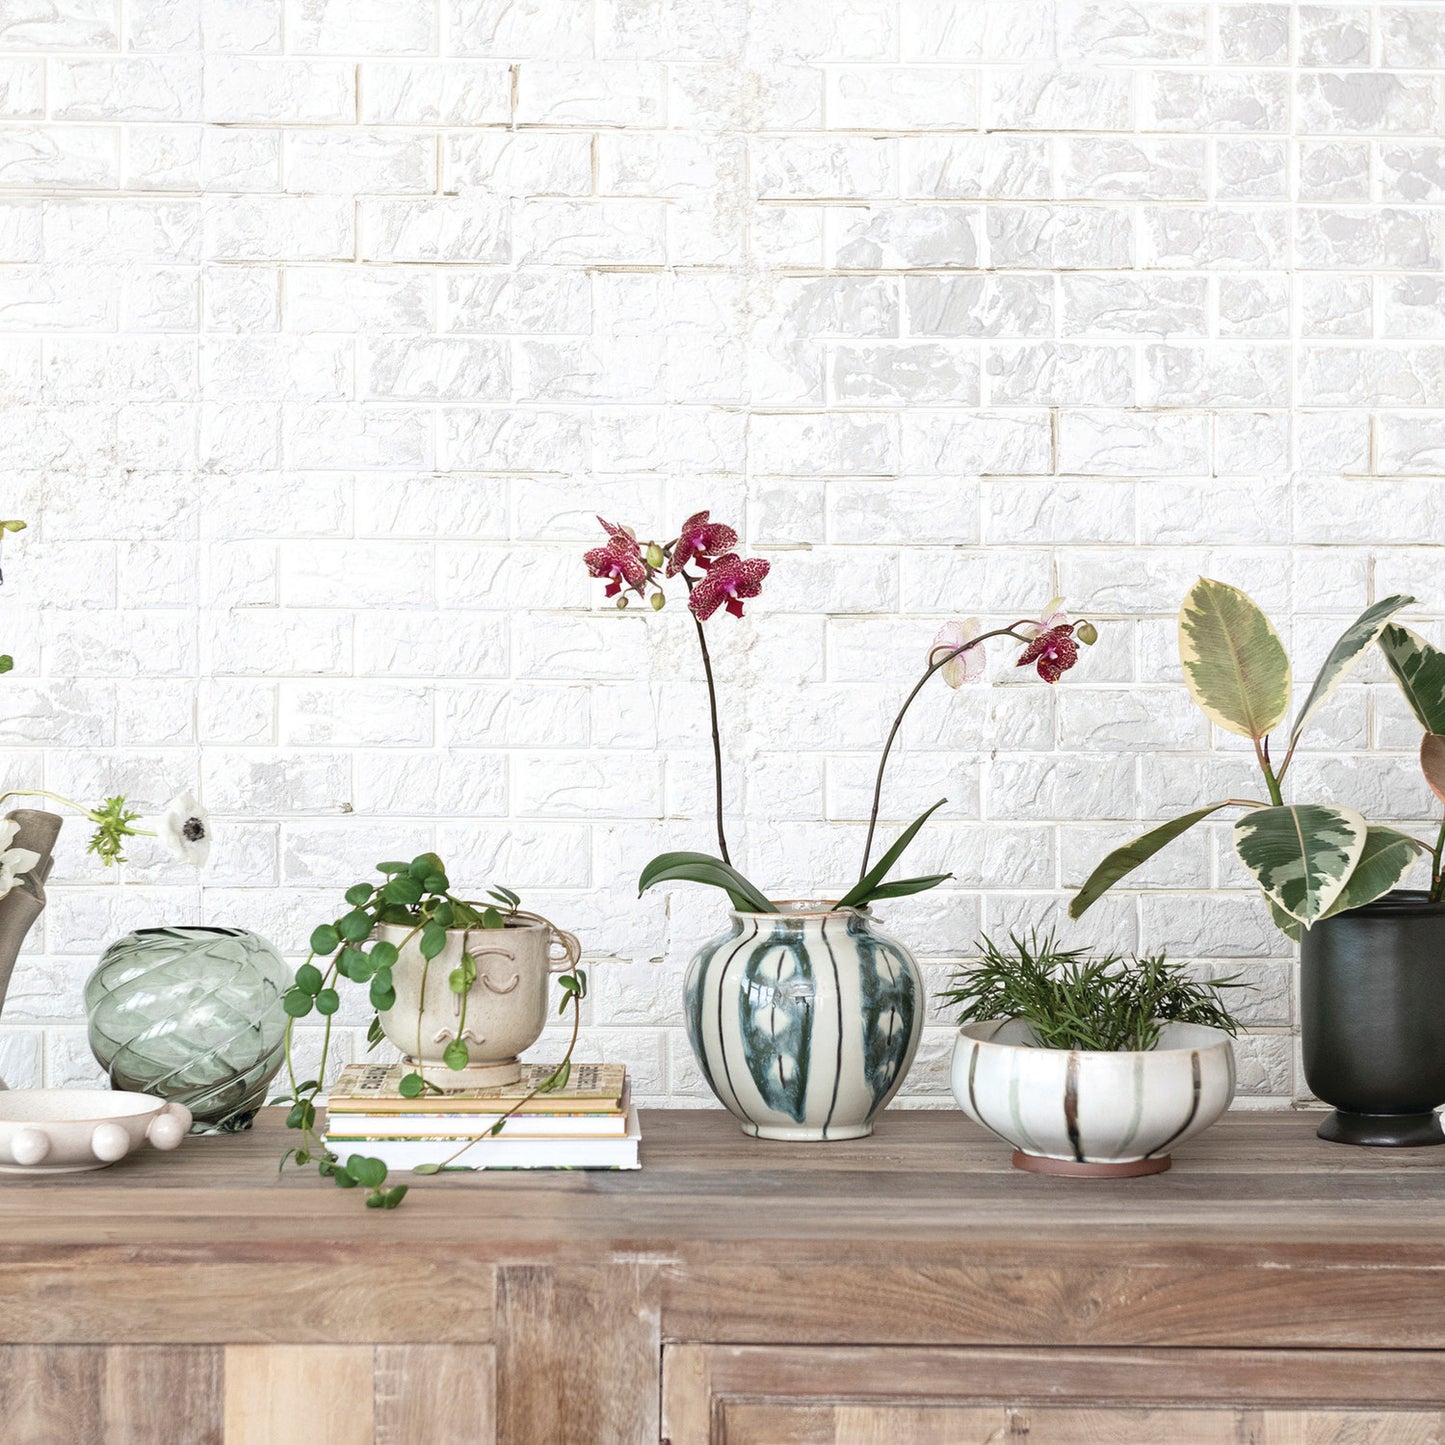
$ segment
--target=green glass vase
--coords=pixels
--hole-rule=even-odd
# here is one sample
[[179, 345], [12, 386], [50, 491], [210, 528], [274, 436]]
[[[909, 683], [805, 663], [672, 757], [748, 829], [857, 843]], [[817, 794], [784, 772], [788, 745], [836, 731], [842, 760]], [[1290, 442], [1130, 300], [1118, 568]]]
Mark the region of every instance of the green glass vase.
[[90, 1047], [116, 1089], [142, 1092], [183, 1103], [194, 1115], [193, 1133], [237, 1132], [249, 1127], [284, 1059], [285, 1014], [280, 1000], [291, 982], [291, 972], [272, 945], [255, 934], [232, 928], [182, 926], [140, 929], [110, 945], [84, 987]]

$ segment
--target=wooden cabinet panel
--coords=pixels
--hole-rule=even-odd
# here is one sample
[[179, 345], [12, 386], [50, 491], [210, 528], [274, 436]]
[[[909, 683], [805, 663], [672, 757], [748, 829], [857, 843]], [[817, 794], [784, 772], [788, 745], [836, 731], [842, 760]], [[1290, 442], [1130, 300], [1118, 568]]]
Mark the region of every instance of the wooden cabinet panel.
[[1445, 1439], [1445, 1358], [1434, 1352], [1167, 1350], [1131, 1351], [781, 1347], [675, 1345], [664, 1352], [664, 1437], [674, 1445], [994, 1445], [1014, 1439], [1032, 1445], [1438, 1445]]
[[724, 1409], [712, 1440], [729, 1445], [1005, 1445], [1005, 1441], [1029, 1445], [1441, 1445], [1442, 1412], [1070, 1408], [1049, 1406], [1009, 1407], [798, 1406], [739, 1403]]
[[7, 1445], [277, 1445], [305, 1442], [328, 1445], [489, 1445], [495, 1441], [495, 1352], [491, 1346], [291, 1345], [55, 1346], [0, 1346], [0, 1442]]

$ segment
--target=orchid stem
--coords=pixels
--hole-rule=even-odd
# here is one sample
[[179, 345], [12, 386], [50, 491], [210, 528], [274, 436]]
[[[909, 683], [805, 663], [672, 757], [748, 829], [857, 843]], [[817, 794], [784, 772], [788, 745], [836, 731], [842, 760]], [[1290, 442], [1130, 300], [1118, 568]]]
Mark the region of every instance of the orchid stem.
[[869, 822], [862, 862], [858, 875], [860, 883], [867, 873], [881, 802], [881, 790], [890, 753], [905, 716], [915, 699], [934, 673], [962, 654], [990, 639], [1007, 635], [1019, 641], [1029, 641], [1013, 629], [1034, 624], [1020, 621], [1006, 627], [986, 632], [947, 653], [936, 661], [932, 661], [906, 698], [893, 722], [885, 742], [875, 778]]
[[[691, 613], [700, 647], [708, 693], [714, 769], [716, 826], [721, 859], [730, 866], [731, 862], [725, 834], [722, 759], [716, 687], [703, 625], [695, 613]], [[694, 585], [692, 578], [685, 571], [681, 574], [691, 595]]]

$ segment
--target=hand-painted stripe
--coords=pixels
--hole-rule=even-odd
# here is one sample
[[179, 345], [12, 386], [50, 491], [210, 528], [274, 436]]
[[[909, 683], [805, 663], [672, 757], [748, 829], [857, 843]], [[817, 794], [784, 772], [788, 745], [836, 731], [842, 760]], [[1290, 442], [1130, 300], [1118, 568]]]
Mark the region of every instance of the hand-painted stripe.
[[1067, 1134], [1074, 1152], [1075, 1161], [1079, 1163], [1086, 1162], [1081, 1143], [1078, 1119], [1078, 1092], [1080, 1061], [1077, 1053], [1070, 1051], [1066, 1066], [1064, 1109]]
[[982, 1115], [977, 1101], [975, 1087], [975, 1077], [977, 1065], [981, 1052], [981, 1044], [974, 1039], [970, 1056], [967, 1081], [969, 1104], [975, 1120], [1001, 1141], [1013, 1147], [1013, 1141], [989, 1123]]
[[757, 1123], [743, 1106], [733, 1081], [728, 1059], [727, 1041], [724, 1030], [725, 992], [725, 983], [727, 971], [743, 949], [758, 935], [760, 924], [753, 920], [751, 934], [740, 938], [733, 948], [718, 974], [716, 982], [717, 1000], [718, 1049], [728, 1089], [732, 1095], [736, 1112], [756, 1129]]
[[836, 1060], [832, 1092], [828, 1112], [823, 1126], [822, 1137], [826, 1139], [836, 1109], [843, 1070], [844, 1009], [841, 982], [836, 956], [827, 933], [828, 918], [821, 920], [820, 936], [827, 950], [833, 973], [838, 1010]]
[[1149, 1158], [1167, 1151], [1177, 1139], [1189, 1129], [1198, 1113], [1201, 1100], [1202, 1085], [1200, 1057], [1198, 1051], [1191, 1051], [1192, 1097], [1190, 1107], [1183, 1123], [1168, 1139], [1144, 1156]]

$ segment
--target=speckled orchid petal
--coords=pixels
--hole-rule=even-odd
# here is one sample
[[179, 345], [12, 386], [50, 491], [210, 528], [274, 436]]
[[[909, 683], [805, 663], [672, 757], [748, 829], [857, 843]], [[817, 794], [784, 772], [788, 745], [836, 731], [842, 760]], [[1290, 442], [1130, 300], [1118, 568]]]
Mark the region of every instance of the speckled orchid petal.
[[729, 553], [717, 559], [703, 579], [696, 584], [689, 598], [689, 606], [700, 621], [707, 621], [723, 604], [733, 616], [743, 616], [743, 601], [757, 596], [770, 569], [770, 563], [758, 558], [741, 559], [737, 554]]

